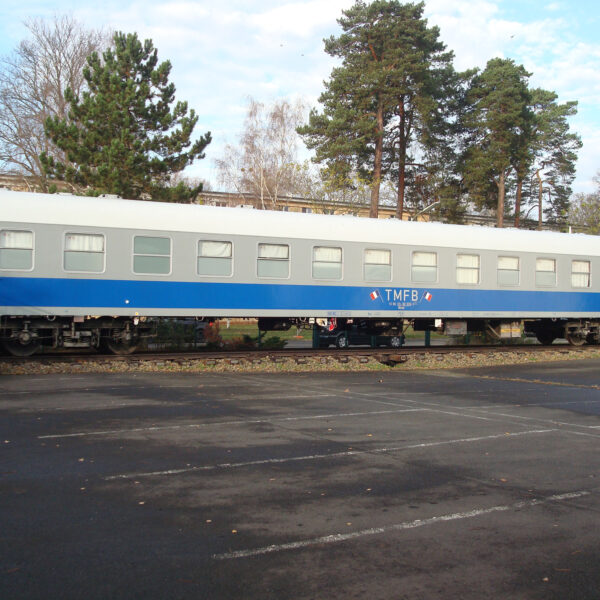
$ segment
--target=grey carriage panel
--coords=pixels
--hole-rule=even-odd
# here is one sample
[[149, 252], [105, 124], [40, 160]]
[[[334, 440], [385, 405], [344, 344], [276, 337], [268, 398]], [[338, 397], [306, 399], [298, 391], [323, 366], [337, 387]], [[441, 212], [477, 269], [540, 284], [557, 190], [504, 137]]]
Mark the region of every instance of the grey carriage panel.
[[[233, 242], [233, 274], [222, 278], [224, 282], [247, 283], [265, 283], [257, 275], [258, 243], [282, 243], [281, 238], [227, 235], [181, 232], [170, 232], [48, 225], [21, 223], [11, 223], [9, 228], [33, 230], [35, 234], [34, 271], [3, 271], [1, 276], [22, 277], [66, 277], [139, 280], [218, 281], [219, 277], [204, 278], [197, 274], [197, 245], [200, 240], [207, 239]], [[463, 248], [441, 248], [429, 245], [411, 246], [371, 243], [337, 242], [333, 240], [331, 244], [342, 248], [343, 260], [343, 280], [317, 280], [312, 277], [312, 248], [325, 245], [322, 240], [296, 238], [285, 241], [290, 244], [290, 277], [281, 283], [298, 285], [359, 286], [369, 287], [375, 283], [364, 279], [364, 248], [389, 249], [392, 253], [392, 281], [379, 283], [376, 287], [410, 287], [502, 289], [525, 290], [548, 289], [535, 286], [536, 258], [551, 258], [556, 260], [557, 285], [549, 289], [557, 291], [573, 291], [571, 280], [572, 260], [582, 260], [591, 262], [590, 287], [574, 289], [581, 292], [600, 292], [600, 257], [594, 256], [541, 254], [534, 252], [523, 253], [486, 250], [481, 252]], [[75, 231], [83, 233], [103, 233], [106, 241], [106, 267], [103, 273], [83, 273], [71, 274], [65, 271], [63, 260], [63, 242], [66, 231]], [[133, 273], [133, 237], [144, 235], [155, 237], [167, 237], [171, 239], [172, 268], [170, 275], [146, 275]], [[411, 281], [411, 257], [413, 251], [437, 252], [438, 276], [437, 282], [419, 283]], [[475, 254], [480, 256], [480, 283], [469, 285], [456, 284], [456, 258], [458, 254]], [[519, 286], [502, 286], [498, 284], [497, 264], [498, 256], [517, 256], [519, 260]]]

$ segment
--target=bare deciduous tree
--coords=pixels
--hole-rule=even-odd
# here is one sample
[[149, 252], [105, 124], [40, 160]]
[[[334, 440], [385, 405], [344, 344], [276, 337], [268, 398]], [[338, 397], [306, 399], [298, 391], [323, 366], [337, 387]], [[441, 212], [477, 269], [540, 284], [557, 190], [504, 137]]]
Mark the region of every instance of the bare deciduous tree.
[[311, 202], [313, 212], [331, 214], [357, 214], [363, 210], [369, 208], [371, 192], [371, 186], [369, 182], [361, 179], [359, 175], [352, 173], [342, 178], [333, 176], [327, 169], [317, 170], [314, 165], [307, 161], [302, 164], [296, 165], [296, 171], [293, 184], [293, 193]]
[[299, 139], [295, 129], [303, 122], [304, 105], [300, 102], [293, 103], [285, 99], [277, 100], [269, 107], [250, 98], [244, 129], [240, 136], [239, 146], [226, 145], [223, 157], [214, 161], [218, 170], [219, 183], [239, 193], [250, 193], [255, 196], [257, 208], [277, 209], [281, 195], [294, 193], [294, 179], [297, 169], [297, 148]]
[[64, 163], [66, 156], [49, 142], [44, 133], [44, 122], [48, 116], [66, 117], [70, 107], [64, 98], [64, 91], [69, 86], [77, 96], [81, 92], [84, 84], [83, 71], [87, 56], [93, 51], [100, 51], [110, 44], [110, 35], [100, 30], [88, 30], [71, 16], [56, 16], [50, 24], [38, 18], [25, 23], [31, 37], [21, 42], [11, 56], [0, 59], [0, 169], [4, 172], [14, 173], [29, 177], [36, 187], [46, 191], [47, 185], [39, 159], [41, 151], [56, 157]]
[[574, 227], [576, 231], [582, 231], [589, 234], [600, 235], [600, 170], [594, 178], [596, 189], [594, 192], [585, 194], [583, 193], [576, 194], [570, 205], [569, 218], [569, 224]]

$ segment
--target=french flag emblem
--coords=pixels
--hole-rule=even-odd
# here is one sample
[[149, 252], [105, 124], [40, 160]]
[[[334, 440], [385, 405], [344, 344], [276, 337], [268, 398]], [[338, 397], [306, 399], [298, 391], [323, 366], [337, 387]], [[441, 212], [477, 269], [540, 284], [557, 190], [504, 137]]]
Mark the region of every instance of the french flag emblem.
[[378, 290], [373, 290], [370, 294], [370, 298], [373, 300], [375, 300], [379, 298], [380, 296], [380, 292], [379, 294]]
[[428, 292], [426, 292], [424, 296], [425, 300], [429, 302], [432, 298], [432, 294]]

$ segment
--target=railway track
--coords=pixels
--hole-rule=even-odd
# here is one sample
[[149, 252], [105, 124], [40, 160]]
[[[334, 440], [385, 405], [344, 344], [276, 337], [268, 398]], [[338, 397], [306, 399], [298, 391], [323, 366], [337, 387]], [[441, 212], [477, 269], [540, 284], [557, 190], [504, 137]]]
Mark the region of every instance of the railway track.
[[564, 345], [527, 345], [493, 346], [456, 346], [406, 347], [398, 349], [374, 349], [370, 348], [334, 349], [292, 349], [237, 351], [196, 351], [142, 352], [130, 355], [99, 354], [94, 352], [83, 353], [67, 352], [35, 355], [28, 357], [0, 356], [0, 362], [12, 364], [29, 363], [45, 364], [66, 363], [112, 363], [117, 362], [134, 363], [187, 363], [197, 361], [209, 365], [223, 362], [231, 364], [248, 364], [270, 361], [276, 363], [291, 360], [301, 364], [310, 360], [347, 362], [354, 359], [363, 362], [375, 360], [388, 365], [396, 365], [426, 356], [455, 354], [473, 357], [477, 355], [505, 355], [515, 353], [525, 355], [546, 352], [585, 354], [599, 349], [594, 345], [579, 347]]

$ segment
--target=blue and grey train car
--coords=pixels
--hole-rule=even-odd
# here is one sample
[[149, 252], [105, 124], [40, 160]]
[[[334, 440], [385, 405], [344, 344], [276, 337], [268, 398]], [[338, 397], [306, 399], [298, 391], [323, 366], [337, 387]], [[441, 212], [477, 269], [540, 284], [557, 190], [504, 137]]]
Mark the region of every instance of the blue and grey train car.
[[371, 333], [398, 333], [410, 323], [417, 329], [440, 329], [452, 335], [485, 330], [501, 339], [520, 335], [522, 327], [545, 344], [561, 337], [574, 344], [598, 343], [600, 324], [600, 237], [398, 221], [121, 200], [0, 191], [0, 337], [6, 350], [24, 356], [43, 346], [105, 346], [116, 353], [132, 350], [154, 317], [257, 317], [261, 329], [282, 329], [316, 319], [342, 333], [358, 326]]

